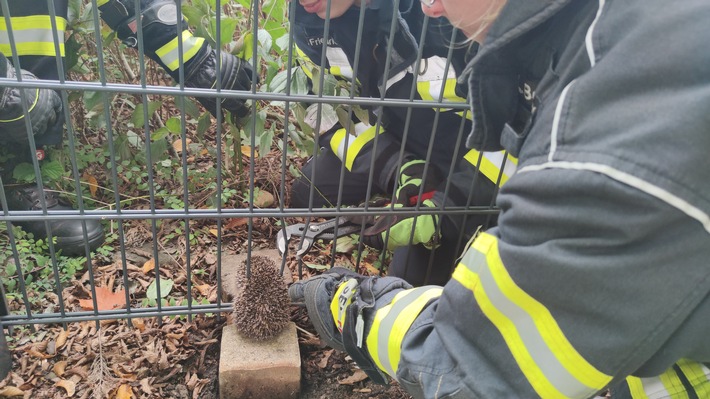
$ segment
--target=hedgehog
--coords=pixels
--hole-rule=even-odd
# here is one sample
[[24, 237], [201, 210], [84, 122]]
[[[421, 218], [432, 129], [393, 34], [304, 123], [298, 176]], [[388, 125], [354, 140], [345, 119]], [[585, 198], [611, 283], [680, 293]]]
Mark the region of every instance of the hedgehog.
[[278, 335], [287, 325], [290, 320], [289, 306], [290, 302], [286, 284], [273, 260], [264, 256], [252, 256], [250, 266], [250, 276], [247, 278], [247, 262], [244, 260], [244, 267], [240, 268], [236, 278], [237, 285], [239, 289], [234, 299], [233, 306], [233, 319], [237, 330], [246, 337], [256, 340], [263, 341]]

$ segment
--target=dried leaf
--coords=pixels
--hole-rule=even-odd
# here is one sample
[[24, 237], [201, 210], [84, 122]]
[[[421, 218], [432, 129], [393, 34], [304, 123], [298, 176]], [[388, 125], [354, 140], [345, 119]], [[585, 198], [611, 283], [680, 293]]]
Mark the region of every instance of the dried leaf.
[[211, 285], [209, 284], [203, 284], [199, 285], [196, 285], [194, 286], [198, 291], [201, 295], [205, 296], [209, 296], [211, 289]]
[[152, 390], [149, 378], [144, 378], [140, 380], [140, 384], [141, 390], [145, 393], [149, 395], [152, 394]]
[[340, 384], [343, 385], [351, 385], [358, 382], [362, 381], [368, 378], [366, 373], [362, 370], [359, 369], [355, 371], [353, 375], [337, 382]]
[[132, 390], [129, 384], [122, 384], [118, 389], [116, 393], [115, 399], [132, 399], [134, 398]]
[[60, 361], [55, 363], [53, 367], [53, 371], [58, 377], [62, 377], [65, 373], [65, 370], [67, 365], [67, 361]]
[[218, 230], [216, 229], [209, 229], [209, 232], [216, 237], [218, 236]]
[[322, 369], [325, 368], [330, 357], [333, 352], [333, 350], [332, 349], [325, 352], [323, 357], [318, 363], [318, 367]]
[[61, 330], [56, 339], [56, 347], [55, 345], [56, 350], [60, 350], [66, 343], [69, 334], [68, 330]]
[[41, 352], [33, 348], [31, 348], [27, 351], [30, 356], [42, 359], [48, 359], [53, 357], [53, 355], [49, 355]]
[[[95, 287], [97, 307], [99, 311], [106, 310], [111, 310], [117, 308], [122, 308], [126, 305], [125, 300], [125, 291], [121, 290], [114, 292], [105, 287]], [[80, 307], [85, 310], [94, 310], [94, 307], [92, 299], [79, 300]]]
[[98, 182], [96, 178], [92, 175], [85, 172], [82, 177], [82, 180], [88, 183], [91, 197], [95, 198], [96, 196], [97, 191], [98, 187]]
[[66, 392], [68, 397], [72, 397], [74, 394], [76, 389], [76, 385], [73, 381], [69, 380], [66, 380], [62, 379], [55, 384], [55, 386], [63, 388]]
[[[249, 146], [243, 146], [245, 145], [241, 146], [241, 152], [244, 156], [249, 157], [251, 157], [251, 147]], [[257, 157], [258, 157], [258, 151], [256, 150], [254, 150], [254, 156]]]
[[370, 275], [377, 276], [380, 274], [380, 270], [368, 262], [362, 261], [361, 263], [367, 271], [367, 274]]
[[239, 227], [246, 225], [248, 222], [248, 218], [232, 218], [227, 220], [229, 221], [224, 226], [225, 230], [234, 230]]
[[152, 258], [147, 261], [144, 264], [142, 268], [142, 270], [144, 274], [148, 274], [153, 271], [154, 271], [155, 267], [155, 260]]
[[145, 322], [141, 319], [133, 318], [135, 319], [131, 319], [131, 322], [134, 328], [138, 329], [141, 333], [142, 332], [145, 330]]
[[[181, 139], [178, 139], [172, 143], [172, 147], [173, 147], [177, 154], [181, 154], [184, 148], [183, 143]], [[188, 145], [192, 142], [190, 138], [186, 138], [185, 143], [187, 145]]]
[[5, 397], [22, 396], [24, 395], [24, 391], [16, 387], [12, 386], [7, 386], [5, 387], [0, 389], [0, 397]]

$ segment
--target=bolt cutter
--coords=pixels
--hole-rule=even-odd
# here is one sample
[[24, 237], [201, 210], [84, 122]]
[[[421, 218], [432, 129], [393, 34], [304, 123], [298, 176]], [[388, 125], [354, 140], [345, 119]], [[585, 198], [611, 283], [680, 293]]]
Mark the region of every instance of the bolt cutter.
[[[281, 255], [285, 253], [289, 240], [294, 236], [302, 238], [296, 254], [300, 257], [311, 249], [317, 239], [321, 239], [334, 240], [341, 237], [355, 233], [359, 233], [362, 223], [356, 223], [350, 218], [342, 216], [318, 223], [299, 223], [288, 226], [284, 229], [279, 230], [277, 237], [277, 247]], [[409, 205], [412, 206], [416, 205], [418, 201], [429, 199], [433, 196], [434, 190], [423, 194], [421, 197], [414, 196], [409, 199]], [[388, 205], [383, 198], [369, 202], [371, 206], [378, 207]], [[374, 220], [363, 219], [366, 225], [374, 224]], [[334, 234], [337, 226], [337, 236]]]
[[[330, 219], [326, 221], [318, 223], [300, 223], [291, 225], [279, 231], [277, 235], [277, 247], [281, 255], [285, 253], [289, 240], [294, 236], [301, 237], [301, 241], [296, 253], [299, 258], [311, 249], [317, 239], [322, 239], [331, 240], [351, 234], [355, 233], [360, 231], [361, 225], [352, 223], [347, 217], [341, 217]], [[337, 227], [337, 237], [336, 234], [336, 225]]]

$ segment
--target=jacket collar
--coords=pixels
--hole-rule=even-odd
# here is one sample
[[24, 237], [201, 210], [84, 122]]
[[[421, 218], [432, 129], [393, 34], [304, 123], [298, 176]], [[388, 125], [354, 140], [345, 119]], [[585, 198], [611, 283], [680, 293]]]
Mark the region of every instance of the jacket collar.
[[508, 0], [501, 13], [492, 26], [486, 39], [476, 55], [468, 64], [462, 76], [468, 76], [470, 98], [469, 99], [473, 112], [473, 126], [467, 140], [467, 147], [488, 151], [495, 151], [503, 149], [500, 140], [500, 135], [505, 123], [513, 117], [517, 103], [517, 81], [518, 67], [514, 61], [518, 58], [509, 54], [517, 52], [510, 45], [524, 35], [548, 20], [573, 0]]

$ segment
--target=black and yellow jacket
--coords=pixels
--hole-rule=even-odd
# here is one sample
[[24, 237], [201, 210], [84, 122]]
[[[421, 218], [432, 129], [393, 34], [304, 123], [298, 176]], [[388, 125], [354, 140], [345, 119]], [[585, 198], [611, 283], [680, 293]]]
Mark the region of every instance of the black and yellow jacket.
[[[441, 183], [434, 197], [436, 205], [459, 206], [471, 205], [490, 206], [499, 178], [504, 182], [515, 170], [514, 159], [507, 159], [503, 152], [481, 153], [464, 149], [465, 136], [471, 127], [470, 112], [465, 105], [468, 89], [465, 81], [457, 82], [475, 46], [462, 45], [463, 37], [443, 20], [429, 20], [425, 27], [420, 2], [412, 0], [399, 1], [399, 10], [392, 10], [393, 1], [372, 1], [364, 12], [364, 24], [359, 31], [360, 7], [352, 7], [341, 16], [330, 20], [328, 38], [324, 39], [325, 21], [296, 3], [293, 33], [300, 55], [308, 61], [304, 70], [309, 74], [308, 62], [320, 66], [325, 42], [325, 67], [330, 74], [350, 81], [357, 79], [358, 96], [365, 98], [443, 102], [442, 107], [379, 106], [371, 109], [369, 120], [355, 120], [350, 128], [337, 124], [333, 127], [326, 126], [319, 138], [319, 145], [330, 149], [344, 162], [347, 170], [368, 174], [374, 156], [375, 183], [381, 191], [392, 193], [401, 147], [404, 142], [404, 159], [428, 159], [431, 167], [436, 168], [440, 175], [450, 177]], [[458, 237], [462, 229], [471, 232], [487, 218], [471, 217], [464, 229], [459, 216], [443, 218], [443, 236]], [[416, 65], [420, 46], [422, 50], [421, 62]], [[391, 47], [389, 41], [393, 25], [394, 29]], [[381, 126], [376, 122], [381, 116]]]
[[[469, 84], [475, 125], [468, 143], [488, 152], [505, 147], [518, 157], [518, 170], [501, 189], [496, 201], [502, 210], [497, 226], [479, 235], [467, 250], [446, 287], [425, 287], [398, 291], [393, 301], [376, 305], [365, 328], [365, 347], [376, 364], [418, 398], [591, 398], [610, 387], [612, 398], [710, 398], [710, 265], [710, 185], [705, 183], [710, 172], [710, 51], [704, 51], [710, 38], [710, 3], [703, 0], [509, 0], [471, 64]], [[518, 99], [526, 91], [534, 101], [532, 109]]]

